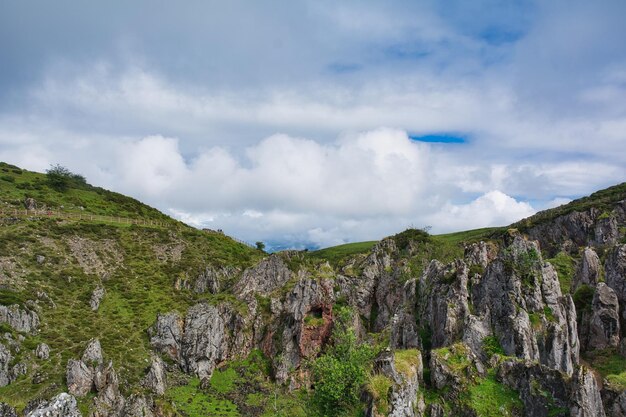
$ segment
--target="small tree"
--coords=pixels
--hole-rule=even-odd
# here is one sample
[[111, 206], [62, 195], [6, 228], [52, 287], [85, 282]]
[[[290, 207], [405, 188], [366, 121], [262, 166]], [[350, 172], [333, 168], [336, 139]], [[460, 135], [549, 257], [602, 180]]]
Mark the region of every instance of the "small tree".
[[57, 191], [64, 192], [72, 185], [85, 185], [86, 183], [85, 177], [79, 174], [75, 174], [65, 167], [58, 164], [50, 166], [52, 167], [46, 171], [47, 179], [49, 186]]
[[255, 244], [257, 249], [261, 251], [263, 251], [265, 249], [265, 245], [264, 242], [260, 241], [257, 241]]

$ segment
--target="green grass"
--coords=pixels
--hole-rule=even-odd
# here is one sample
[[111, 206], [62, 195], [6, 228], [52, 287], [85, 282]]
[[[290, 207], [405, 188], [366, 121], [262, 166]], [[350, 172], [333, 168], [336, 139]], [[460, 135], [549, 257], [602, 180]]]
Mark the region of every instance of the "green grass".
[[498, 233], [502, 232], [506, 228], [496, 227], [490, 227], [486, 228], [482, 228], [445, 234], [435, 235], [434, 237], [443, 241], [456, 244], [477, 242], [483, 240], [484, 241], [493, 239], [498, 236]]
[[510, 227], [516, 228], [523, 232], [531, 228], [540, 224], [549, 222], [560, 216], [566, 215], [575, 211], [581, 212], [588, 210], [593, 207], [604, 213], [613, 210], [615, 203], [626, 198], [626, 182], [595, 192], [589, 196], [578, 199], [564, 205], [551, 209], [540, 212], [528, 218], [514, 224]]
[[585, 354], [585, 360], [606, 379], [613, 386], [621, 390], [626, 389], [626, 359], [622, 356], [614, 349], [610, 349], [598, 350]]
[[234, 368], [229, 367], [224, 370], [215, 370], [210, 380], [210, 384], [213, 389], [218, 392], [224, 394], [231, 392], [235, 388], [237, 381], [238, 383], [239, 376]]
[[367, 241], [365, 242], [359, 242], [340, 245], [309, 252], [308, 256], [328, 261], [333, 265], [338, 265], [341, 261], [359, 254], [364, 254], [371, 250], [378, 241]]
[[477, 417], [495, 417], [516, 416], [522, 414], [524, 408], [517, 392], [497, 381], [492, 372], [485, 378], [481, 378], [475, 385], [471, 385], [469, 389], [469, 402], [471, 407], [476, 413]]
[[565, 294], [570, 293], [572, 280], [575, 272], [575, 262], [573, 258], [568, 254], [563, 252], [559, 252], [554, 258], [546, 259], [547, 262], [551, 263], [554, 267], [557, 273], [562, 293]]
[[497, 337], [495, 336], [486, 336], [482, 341], [482, 347], [486, 354], [490, 357], [496, 354], [501, 355], [506, 355]]
[[238, 410], [236, 405], [229, 400], [216, 398], [200, 389], [200, 382], [198, 378], [192, 378], [187, 385], [177, 386], [169, 389], [166, 393], [167, 398], [172, 402], [177, 410], [183, 413], [187, 416], [197, 416], [206, 415], [224, 417], [233, 417], [242, 415]]
[[394, 358], [396, 370], [407, 377], [411, 377], [414, 376], [418, 366], [420, 362], [420, 354], [419, 350], [415, 349], [407, 349], [405, 350], [396, 350], [394, 353]]
[[371, 394], [374, 399], [378, 413], [385, 415], [388, 413], [389, 404], [388, 400], [389, 392], [393, 385], [391, 379], [386, 376], [381, 374], [370, 376], [367, 385], [367, 391]]

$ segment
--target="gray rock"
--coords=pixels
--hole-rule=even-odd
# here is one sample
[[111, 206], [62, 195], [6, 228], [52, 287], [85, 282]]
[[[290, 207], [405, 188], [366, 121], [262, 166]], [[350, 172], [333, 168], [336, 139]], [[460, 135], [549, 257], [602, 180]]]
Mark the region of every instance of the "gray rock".
[[37, 314], [33, 311], [26, 309], [22, 309], [18, 304], [9, 306], [0, 305], [0, 323], [6, 323], [19, 332], [34, 333], [36, 332], [40, 322]]
[[[392, 351], [388, 350], [381, 353], [376, 359], [374, 365], [374, 373], [384, 375], [390, 379], [393, 383], [388, 399], [389, 403], [389, 417], [416, 417], [417, 397], [419, 382], [422, 376], [422, 365], [421, 356], [418, 351], [415, 360], [415, 365], [411, 364], [404, 372], [399, 372], [396, 367], [394, 355]], [[370, 410], [374, 408], [372, 403]]]
[[225, 334], [227, 330], [224, 314], [216, 306], [205, 304], [197, 304], [189, 309], [185, 321], [185, 329], [182, 341], [181, 357], [186, 371], [198, 375], [200, 379], [209, 378], [212, 374], [216, 364], [228, 358], [230, 351], [228, 340]]
[[173, 360], [177, 362], [181, 361], [181, 345], [183, 337], [183, 330], [184, 322], [177, 313], [171, 312], [164, 314], [158, 314], [156, 323], [149, 329], [150, 343], [155, 350], [168, 356]]
[[621, 303], [626, 303], [626, 244], [618, 245], [609, 250], [605, 263], [605, 283], [614, 290], [618, 298]]
[[615, 390], [609, 387], [605, 386], [601, 393], [605, 411], [606, 415], [612, 417], [626, 417], [626, 391], [622, 390]]
[[595, 286], [599, 279], [600, 275], [600, 261], [598, 256], [592, 248], [586, 247], [583, 252], [580, 264], [572, 283], [572, 291], [574, 291], [581, 285], [586, 285]]
[[153, 354], [150, 367], [147, 374], [144, 379], [144, 385], [158, 395], [163, 395], [165, 392], [167, 386], [166, 381], [166, 372], [165, 365], [161, 358]]
[[30, 210], [36, 210], [37, 208], [37, 204], [35, 199], [31, 197], [26, 197], [23, 202], [25, 209]]
[[153, 417], [154, 413], [152, 411], [151, 407], [145, 397], [141, 396], [134, 395], [129, 398], [123, 411], [122, 416], [127, 417]]
[[46, 258], [44, 257], [46, 256], [41, 255], [37, 255], [36, 257], [36, 261], [38, 264], [42, 264], [44, 263]]
[[25, 417], [82, 417], [77, 405], [76, 399], [73, 396], [66, 393], [61, 393], [49, 401], [42, 403], [35, 409], [27, 413]]
[[273, 254], [268, 257], [255, 266], [244, 271], [242, 277], [234, 288], [234, 292], [241, 298], [246, 299], [255, 294], [266, 296], [276, 289], [282, 287], [291, 277], [291, 272], [278, 254]]
[[90, 306], [92, 310], [93, 311], [97, 311], [103, 298], [104, 298], [106, 292], [104, 287], [103, 287], [99, 285], [94, 290], [91, 296], [90, 301]]
[[83, 362], [88, 365], [102, 364], [103, 360], [103, 355], [100, 343], [98, 339], [93, 339], [89, 341], [89, 342], [81, 358]]
[[216, 269], [212, 267], [206, 267], [198, 276], [195, 281], [193, 290], [197, 293], [210, 293], [215, 294], [219, 292], [223, 281], [231, 279], [237, 272], [234, 268], [224, 268]]
[[0, 402], [0, 417], [18, 417], [15, 408], [12, 407], [5, 403]]
[[50, 349], [48, 345], [44, 343], [40, 343], [36, 348], [35, 352], [36, 356], [40, 359], [45, 360], [49, 358]]
[[8, 385], [11, 381], [11, 375], [9, 365], [12, 359], [12, 356], [9, 350], [4, 345], [0, 343], [0, 387]]
[[600, 282], [597, 286], [594, 296], [592, 306], [592, 313], [589, 325], [589, 340], [587, 346], [588, 349], [603, 349], [609, 347], [619, 347], [620, 337], [619, 302], [614, 291], [604, 283]]
[[465, 247], [464, 252], [464, 260], [469, 266], [476, 265], [486, 268], [489, 263], [497, 256], [497, 248], [492, 244], [482, 241], [470, 244]]
[[79, 361], [71, 359], [68, 362], [66, 370], [66, 380], [69, 393], [73, 395], [81, 397], [84, 396], [91, 391], [93, 386], [94, 370], [86, 365], [83, 361]]
[[570, 386], [569, 400], [570, 404], [570, 417], [605, 417], [605, 413], [599, 388], [597, 383], [591, 371], [583, 367], [579, 367], [574, 374]]

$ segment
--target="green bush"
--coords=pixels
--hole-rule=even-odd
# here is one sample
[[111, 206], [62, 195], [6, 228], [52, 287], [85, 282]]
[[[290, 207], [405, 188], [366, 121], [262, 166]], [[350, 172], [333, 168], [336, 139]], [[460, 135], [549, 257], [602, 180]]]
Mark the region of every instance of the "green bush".
[[374, 355], [372, 348], [364, 344], [358, 344], [356, 338], [354, 330], [343, 325], [348, 320], [342, 320], [341, 315], [347, 312], [339, 312], [339, 322], [332, 333], [333, 344], [326, 353], [315, 360], [312, 365], [312, 372], [314, 389], [311, 401], [312, 407], [319, 416], [331, 417], [339, 415], [353, 409], [358, 405], [361, 392], [364, 385], [367, 381], [370, 365]]
[[585, 311], [591, 311], [592, 302], [595, 291], [595, 289], [589, 285], [583, 284], [575, 292], [573, 298], [576, 309], [579, 314]]

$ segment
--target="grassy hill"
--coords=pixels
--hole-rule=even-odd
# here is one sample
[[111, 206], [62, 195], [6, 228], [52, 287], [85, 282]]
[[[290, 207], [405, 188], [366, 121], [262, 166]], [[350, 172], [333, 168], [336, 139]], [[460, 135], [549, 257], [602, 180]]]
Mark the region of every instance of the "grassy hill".
[[[42, 324], [37, 335], [20, 334], [4, 324], [0, 333], [9, 332], [13, 338], [25, 337], [20, 355], [32, 355], [32, 350], [40, 342], [46, 342], [51, 348], [51, 359], [46, 361], [35, 360], [36, 368], [10, 385], [0, 388], [0, 399], [22, 408], [27, 400], [37, 397], [47, 397], [65, 390], [64, 374], [68, 358], [79, 358], [87, 340], [99, 337], [107, 359], [112, 359], [126, 389], [132, 389], [143, 375], [150, 353], [146, 330], [154, 321], [158, 312], [177, 310], [182, 312], [202, 298], [214, 302], [230, 297], [227, 293], [199, 294], [184, 288], [175, 289], [176, 284], [196, 276], [207, 267], [229, 266], [243, 269], [257, 262], [264, 254], [218, 233], [209, 233], [189, 227], [134, 199], [80, 182], [60, 192], [52, 187], [44, 174], [34, 173], [1, 162], [0, 167], [0, 204], [4, 209], [23, 208], [25, 198], [35, 198], [37, 206], [87, 213], [159, 220], [170, 226], [160, 228], [36, 217], [2, 220], [0, 224], [0, 304], [35, 304]], [[91, 310], [89, 302], [92, 293], [97, 286], [105, 287], [106, 294], [97, 312]], [[36, 374], [42, 382], [35, 384], [31, 381]], [[89, 397], [81, 400], [84, 406], [91, 401]], [[224, 284], [225, 291], [233, 283]]]

